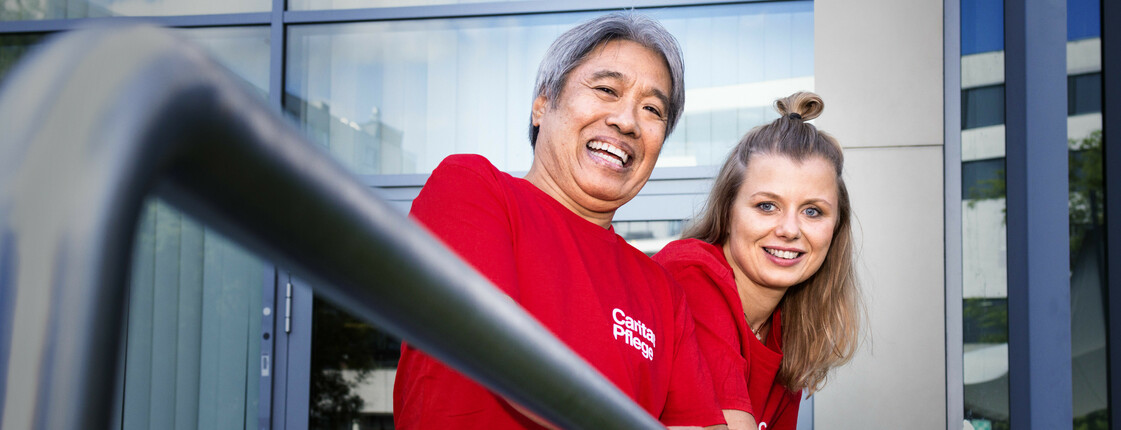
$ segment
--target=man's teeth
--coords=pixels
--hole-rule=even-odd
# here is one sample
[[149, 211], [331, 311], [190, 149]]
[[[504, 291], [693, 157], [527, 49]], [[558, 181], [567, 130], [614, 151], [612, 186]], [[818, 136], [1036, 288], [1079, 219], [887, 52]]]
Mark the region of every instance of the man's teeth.
[[764, 248], [768, 253], [779, 258], [788, 259], [793, 259], [798, 257], [800, 253], [793, 251], [789, 251], [777, 250], [768, 248]]
[[613, 163], [621, 167], [623, 166], [623, 162], [619, 159], [610, 155], [605, 154], [601, 152], [594, 152], [593, 150], [592, 154], [597, 157], [602, 159]]
[[[593, 141], [588, 144], [588, 147], [594, 150], [602, 150], [616, 156], [624, 164], [628, 161], [629, 157], [622, 149], [609, 144], [597, 141]], [[601, 157], [606, 159], [608, 157]]]

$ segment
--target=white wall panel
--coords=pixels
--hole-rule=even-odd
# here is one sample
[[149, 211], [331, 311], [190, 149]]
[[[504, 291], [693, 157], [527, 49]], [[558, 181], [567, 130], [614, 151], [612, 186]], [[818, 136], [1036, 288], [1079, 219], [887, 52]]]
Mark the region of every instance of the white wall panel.
[[837, 137], [846, 149], [846, 179], [853, 199], [857, 222], [859, 275], [867, 305], [869, 337], [851, 364], [838, 370], [814, 403], [816, 430], [885, 428], [946, 429], [943, 213], [943, 77], [942, 3], [886, 0], [825, 0], [815, 2], [815, 83], [827, 106], [817, 125]]

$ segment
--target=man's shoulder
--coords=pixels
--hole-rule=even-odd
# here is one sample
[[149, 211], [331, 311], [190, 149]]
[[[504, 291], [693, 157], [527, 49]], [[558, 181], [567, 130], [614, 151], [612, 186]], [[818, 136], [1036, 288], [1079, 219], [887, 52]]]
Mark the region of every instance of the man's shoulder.
[[486, 157], [476, 154], [454, 154], [445, 157], [433, 172], [433, 175], [450, 170], [454, 170], [465, 169], [479, 173], [492, 175], [500, 172]]
[[496, 167], [486, 157], [476, 154], [455, 154], [446, 156], [432, 172], [425, 184], [442, 183], [444, 191], [454, 193], [470, 193], [474, 190], [482, 190], [486, 189], [495, 190], [514, 187], [514, 178]]

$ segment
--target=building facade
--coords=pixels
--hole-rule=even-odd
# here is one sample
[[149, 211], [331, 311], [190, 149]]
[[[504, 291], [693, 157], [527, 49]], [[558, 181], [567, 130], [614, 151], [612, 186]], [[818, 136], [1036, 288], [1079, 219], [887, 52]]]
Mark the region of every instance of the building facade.
[[[606, 11], [634, 8], [659, 20], [681, 41], [686, 61], [686, 109], [678, 128], [668, 139], [649, 185], [616, 215], [615, 231], [651, 255], [676, 236], [700, 207], [722, 158], [745, 132], [774, 118], [773, 100], [799, 90], [815, 90], [828, 105], [816, 124], [836, 137], [846, 149], [846, 178], [854, 205], [860, 282], [868, 314], [866, 336], [854, 361], [836, 372], [825, 389], [804, 403], [799, 429], [914, 428], [926, 429], [1051, 428], [1110, 429], [1109, 255], [1107, 110], [1111, 73], [1101, 0], [1020, 1], [969, 0], [902, 2], [894, 0], [672, 1], [593, 2], [408, 0], [0, 0], [0, 77], [50, 35], [92, 23], [140, 20], [172, 27], [186, 40], [199, 44], [386, 200], [405, 212], [434, 167], [450, 153], [479, 153], [515, 176], [529, 168], [528, 115], [537, 63], [550, 42], [572, 25]], [[312, 285], [251, 254], [161, 201], [150, 202], [138, 224], [115, 425], [123, 429], [155, 428], [392, 429], [391, 391], [400, 342], [315, 296]], [[1048, 168], [1062, 168], [1063, 195], [1038, 192], [1030, 178], [1045, 177]], [[1066, 208], [1060, 224], [1036, 221], [1034, 205]], [[1058, 80], [1023, 73], [1057, 61], [1064, 63]], [[1035, 37], [1057, 28], [1062, 46], [1039, 44]], [[1018, 339], [1038, 339], [1059, 353], [1039, 352]], [[1036, 234], [1059, 235], [1062, 247], [1044, 246]], [[1063, 137], [1030, 131], [1045, 121]], [[1046, 364], [1059, 381], [1041, 389]], [[1063, 116], [1036, 111], [1066, 102]], [[1035, 141], [1066, 156], [1040, 156]], [[1056, 270], [1061, 282], [1039, 282], [1050, 273], [1035, 268]], [[1028, 413], [1046, 401], [1069, 405]], [[281, 210], [300, 210], [293, 202], [277, 201]], [[1038, 264], [1047, 256], [1060, 256], [1055, 264]], [[1058, 328], [1052, 337], [1036, 325]]]

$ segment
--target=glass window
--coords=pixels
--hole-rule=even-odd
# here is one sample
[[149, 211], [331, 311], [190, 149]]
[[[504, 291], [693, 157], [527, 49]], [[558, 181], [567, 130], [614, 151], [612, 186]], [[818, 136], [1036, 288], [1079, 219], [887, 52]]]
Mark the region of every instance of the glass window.
[[1102, 100], [1101, 93], [1102, 76], [1100, 72], [1071, 76], [1068, 77], [1068, 115], [1076, 115], [1090, 113], [1100, 113], [1102, 110]]
[[1005, 158], [994, 158], [990, 159], [962, 161], [962, 195], [964, 199], [972, 200], [1002, 198], [1005, 194], [1005, 184], [1004, 180]]
[[1104, 194], [1102, 144], [1102, 84], [1100, 24], [1101, 0], [1068, 0], [1068, 41], [1067, 45], [1068, 89], [1069, 204], [1071, 327], [1071, 362], [1073, 401], [1073, 428], [1085, 430], [1109, 430], [1107, 345], [1106, 324], [1105, 275]]
[[304, 10], [337, 9], [395, 7], [464, 4], [479, 3], [529, 1], [530, 0], [288, 0], [288, 6], [289, 10]]
[[266, 99], [269, 85], [270, 43], [270, 29], [264, 26], [254, 27], [225, 27], [178, 29], [179, 34], [200, 45], [221, 64], [248, 83], [251, 88], [256, 88], [262, 99]]
[[39, 0], [35, 1], [17, 0], [0, 0], [0, 21], [59, 19], [87, 18], [121, 16], [163, 16], [262, 12], [271, 10], [272, 4], [271, 0]]
[[[998, 0], [962, 0], [962, 128], [963, 257], [965, 419], [976, 428], [1008, 428], [1007, 301], [1005, 211], [1003, 116], [1004, 106], [1002, 29], [1002, 2]], [[1109, 429], [1108, 420], [1104, 285], [1104, 202], [1102, 165], [1100, 0], [1068, 0], [1068, 41], [1066, 47], [1068, 82], [1069, 213], [1072, 337], [1073, 429]]]
[[966, 55], [988, 52], [1004, 50], [1003, 0], [961, 0], [961, 54]]
[[1008, 329], [1005, 200], [1004, 140], [1005, 103], [1003, 41], [1003, 0], [961, 0], [962, 100], [962, 251], [964, 420], [966, 429], [1010, 429], [1008, 402]]
[[687, 220], [672, 220], [668, 221], [620, 221], [612, 223], [616, 233], [625, 239], [629, 244], [651, 256], [657, 253], [668, 243], [679, 238], [687, 224]]
[[[533, 159], [527, 136], [529, 112], [536, 69], [547, 46], [563, 31], [599, 12], [299, 26], [290, 27], [284, 108], [298, 120], [313, 141], [323, 146], [358, 174], [428, 173], [448, 154], [465, 152], [486, 155], [500, 170], [526, 171]], [[676, 132], [666, 141], [658, 166], [716, 165], [744, 132], [774, 117], [770, 106], [774, 99], [799, 90], [813, 90], [813, 26], [811, 1], [670, 8], [648, 11], [678, 38], [685, 52], [687, 104]]]
[[971, 129], [1000, 124], [1004, 124], [1004, 105], [1005, 89], [1003, 84], [966, 89], [962, 89], [962, 129]]
[[[262, 289], [264, 285], [264, 263], [238, 246], [158, 200], [146, 204], [137, 231], [130, 284], [121, 417], [122, 429], [177, 428], [256, 428], [258, 411]], [[268, 28], [262, 27], [176, 30], [201, 46], [266, 98], [268, 83]]]
[[[150, 201], [144, 207], [137, 227], [128, 303], [120, 427], [126, 429], [173, 428], [255, 428], [257, 424], [258, 380], [260, 362], [261, 308], [264, 268], [263, 262], [229, 241], [159, 201]], [[176, 29], [180, 34], [202, 45], [210, 54], [257, 90], [263, 99], [268, 94], [269, 32], [267, 27], [233, 28]], [[41, 41], [44, 35], [0, 35], [0, 80], [33, 45]]]
[[400, 353], [400, 340], [382, 332], [329, 303], [316, 297], [313, 304], [309, 429], [360, 429], [367, 430], [392, 429], [392, 389]]
[[123, 382], [122, 429], [181, 428], [255, 428], [257, 413], [261, 323], [261, 295], [264, 278], [263, 263], [242, 249], [162, 203], [152, 202], [146, 206], [138, 226], [130, 282]]

